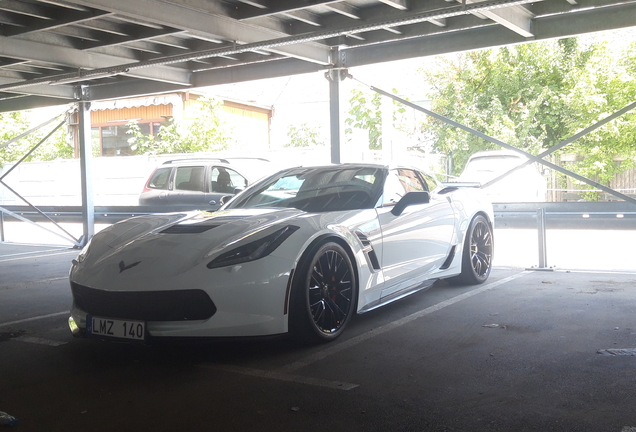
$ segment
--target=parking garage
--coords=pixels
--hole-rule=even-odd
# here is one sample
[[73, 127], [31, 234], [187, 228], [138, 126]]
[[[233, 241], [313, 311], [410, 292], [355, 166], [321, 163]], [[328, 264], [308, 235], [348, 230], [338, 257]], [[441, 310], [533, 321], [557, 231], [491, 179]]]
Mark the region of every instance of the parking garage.
[[[355, 316], [346, 334], [330, 345], [306, 346], [281, 338], [212, 341], [202, 344], [133, 345], [71, 338], [67, 323], [71, 298], [67, 270], [79, 251], [54, 241], [22, 241], [36, 229], [25, 223], [21, 240], [0, 243], [0, 363], [0, 410], [18, 418], [17, 430], [33, 431], [84, 428], [95, 430], [323, 430], [330, 427], [345, 430], [517, 431], [532, 430], [579, 431], [636, 431], [632, 373], [636, 344], [633, 320], [635, 275], [629, 245], [633, 243], [633, 204], [628, 201], [607, 205], [543, 206], [499, 205], [496, 209], [496, 258], [491, 277], [484, 285], [464, 287], [440, 281], [427, 290], [362, 315]], [[416, 2], [318, 2], [310, 12], [273, 2], [230, 2], [240, 16], [230, 14], [225, 3], [192, 6], [179, 2], [151, 2], [135, 12], [109, 1], [39, 2], [23, 3], [31, 15], [53, 13], [44, 3], [70, 9], [77, 22], [106, 15], [138, 20], [143, 9], [154, 38], [184, 32], [216, 45], [202, 45], [185, 60], [172, 52], [133, 66], [121, 60], [115, 70], [100, 48], [57, 46], [58, 53], [92, 57], [94, 66], [69, 66], [39, 80], [9, 77], [0, 88], [13, 96], [0, 102], [4, 112], [78, 99], [80, 114], [90, 101], [144, 92], [170, 90], [179, 85], [205, 85], [311, 71], [331, 66], [332, 162], [339, 162], [338, 93], [340, 71], [361, 64], [554, 37], [633, 25], [633, 2], [565, 1], [547, 2]], [[83, 186], [83, 207], [76, 209], [9, 209], [41, 224], [44, 216], [59, 212], [74, 222], [78, 242], [92, 235], [96, 223], [111, 223], [134, 213], [129, 209], [100, 209], [91, 204], [90, 186]], [[9, 39], [5, 52], [24, 47], [37, 48], [26, 66], [40, 68], [50, 34]], [[266, 19], [285, 13], [299, 28], [288, 34], [273, 31]], [[205, 17], [246, 47], [210, 38]], [[167, 67], [181, 60], [213, 64], [195, 72], [187, 83], [183, 68]], [[336, 37], [350, 41], [329, 58], [316, 40], [335, 42]], [[373, 36], [366, 34], [394, 22], [402, 27], [401, 37], [387, 30]], [[324, 15], [320, 31], [304, 34], [309, 19]], [[278, 59], [258, 67], [259, 49]], [[78, 181], [90, 183], [90, 161]], [[44, 26], [32, 23], [27, 28], [37, 34]], [[354, 15], [361, 24], [342, 23]], [[92, 26], [114, 28], [108, 20]], [[196, 8], [213, 9], [194, 17]], [[70, 25], [66, 35], [80, 30]], [[306, 44], [304, 52], [293, 44]], [[365, 35], [366, 45], [355, 36]]]

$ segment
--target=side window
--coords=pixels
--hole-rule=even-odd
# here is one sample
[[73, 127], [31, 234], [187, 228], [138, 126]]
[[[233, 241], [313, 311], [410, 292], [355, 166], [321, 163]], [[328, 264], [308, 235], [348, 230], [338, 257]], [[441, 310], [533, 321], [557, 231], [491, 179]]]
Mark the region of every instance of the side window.
[[383, 201], [383, 206], [392, 205], [398, 202], [406, 193], [416, 191], [427, 191], [426, 186], [424, 185], [415, 171], [406, 169], [395, 169], [390, 171], [386, 180], [384, 188]]
[[210, 191], [212, 192], [233, 194], [235, 188], [239, 187], [244, 188], [247, 184], [247, 180], [235, 171], [231, 169], [223, 167], [212, 167], [210, 181], [211, 182]]
[[196, 166], [194, 167], [178, 167], [176, 170], [174, 185], [175, 183], [175, 189], [180, 190], [197, 191], [204, 192], [204, 167], [200, 166]]
[[420, 178], [415, 171], [406, 169], [398, 169], [398, 175], [399, 179], [402, 183], [407, 193], [415, 191], [427, 191], [426, 186], [421, 182]]
[[383, 206], [393, 205], [399, 201], [406, 193], [406, 191], [403, 184], [400, 180], [397, 170], [390, 170], [385, 182], [383, 194]]
[[147, 184], [148, 188], [157, 189], [168, 189], [169, 181], [172, 168], [160, 168], [155, 170]]
[[428, 191], [432, 191], [438, 187], [438, 183], [435, 178], [431, 175], [423, 172], [419, 173], [421, 174], [426, 184], [427, 188]]

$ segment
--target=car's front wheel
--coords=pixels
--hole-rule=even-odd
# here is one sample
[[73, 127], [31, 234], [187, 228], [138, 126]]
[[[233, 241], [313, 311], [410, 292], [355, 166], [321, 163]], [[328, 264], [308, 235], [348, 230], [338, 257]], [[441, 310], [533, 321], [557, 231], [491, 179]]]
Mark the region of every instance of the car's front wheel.
[[295, 275], [291, 302], [290, 319], [290, 332], [295, 339], [310, 342], [329, 342], [339, 337], [355, 312], [355, 301], [357, 293], [357, 284], [355, 274], [351, 260], [344, 248], [335, 242], [328, 242], [321, 245], [313, 252], [304, 257], [299, 266]]
[[461, 274], [451, 280], [458, 283], [465, 284], [481, 284], [487, 280], [491, 271], [494, 248], [493, 233], [491, 225], [485, 217], [481, 215], [477, 215], [472, 221], [466, 234], [462, 258], [462, 269]]

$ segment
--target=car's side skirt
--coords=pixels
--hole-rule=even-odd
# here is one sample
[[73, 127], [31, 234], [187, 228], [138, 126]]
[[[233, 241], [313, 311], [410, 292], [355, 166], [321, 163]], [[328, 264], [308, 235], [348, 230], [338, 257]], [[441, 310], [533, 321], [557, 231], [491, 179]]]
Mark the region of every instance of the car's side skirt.
[[435, 283], [437, 279], [429, 279], [405, 288], [366, 305], [357, 312], [359, 314], [365, 313], [387, 304], [405, 297], [414, 293], [431, 287]]

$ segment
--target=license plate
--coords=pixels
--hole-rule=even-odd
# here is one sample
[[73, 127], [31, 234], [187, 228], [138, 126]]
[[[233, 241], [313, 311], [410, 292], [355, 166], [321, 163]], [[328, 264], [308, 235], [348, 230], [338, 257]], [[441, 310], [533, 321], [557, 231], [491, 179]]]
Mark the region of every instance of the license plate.
[[124, 320], [87, 316], [87, 332], [90, 334], [130, 340], [145, 340], [146, 335], [145, 328], [145, 322], [141, 321]]

